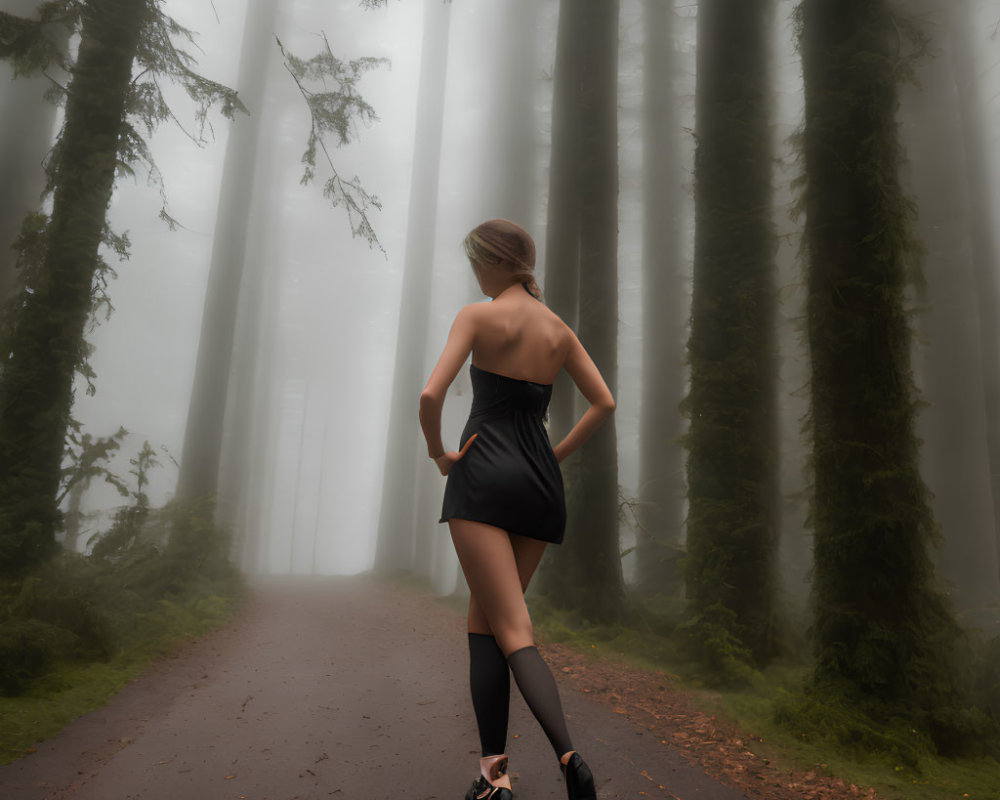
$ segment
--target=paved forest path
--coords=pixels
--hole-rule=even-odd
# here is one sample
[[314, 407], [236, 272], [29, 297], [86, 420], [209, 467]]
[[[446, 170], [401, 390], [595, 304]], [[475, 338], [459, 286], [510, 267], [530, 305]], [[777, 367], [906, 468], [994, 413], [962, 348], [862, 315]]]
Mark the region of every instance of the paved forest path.
[[[463, 619], [445, 605], [390, 584], [361, 577], [254, 580], [246, 606], [231, 623], [152, 666], [101, 709], [78, 720], [31, 755], [0, 769], [0, 798], [8, 800], [356, 800], [460, 800], [478, 771], [478, 744], [467, 686], [467, 653]], [[711, 779], [630, 719], [563, 685], [562, 697], [574, 742], [594, 769], [601, 799], [638, 798], [741, 800], [746, 796]], [[511, 766], [517, 800], [562, 800], [566, 793], [549, 745], [515, 689], [511, 717]]]

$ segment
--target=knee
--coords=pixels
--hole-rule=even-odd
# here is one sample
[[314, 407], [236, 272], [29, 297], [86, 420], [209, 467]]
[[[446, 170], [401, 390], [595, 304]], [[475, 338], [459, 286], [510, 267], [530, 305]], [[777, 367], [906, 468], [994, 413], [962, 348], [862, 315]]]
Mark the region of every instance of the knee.
[[523, 620], [510, 621], [494, 627], [494, 634], [498, 644], [506, 657], [520, 649], [534, 645], [533, 627], [529, 617]]

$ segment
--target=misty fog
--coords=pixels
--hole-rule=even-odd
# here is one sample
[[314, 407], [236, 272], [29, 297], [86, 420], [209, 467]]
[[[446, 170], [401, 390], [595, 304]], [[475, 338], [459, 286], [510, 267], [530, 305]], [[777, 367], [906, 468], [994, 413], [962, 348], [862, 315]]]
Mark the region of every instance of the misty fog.
[[[450, 3], [445, 10], [414, 0], [364, 10], [355, 0], [278, 2], [269, 44], [252, 55], [265, 62], [262, 106], [249, 108], [259, 129], [247, 228], [245, 275], [256, 275], [259, 314], [241, 308], [235, 356], [254, 363], [253, 376], [240, 390], [249, 410], [247, 436], [234, 451], [232, 440], [243, 435], [228, 428], [221, 483], [235, 458], [246, 463], [241, 485], [220, 501], [237, 527], [236, 559], [249, 572], [351, 574], [373, 566], [380, 511], [411, 195], [423, 22], [429, 14], [450, 16], [437, 197], [433, 235], [433, 275], [420, 374], [427, 376], [458, 307], [479, 298], [458, 242], [473, 225], [503, 213], [505, 136], [529, 114], [530, 148], [525, 225], [536, 237], [543, 287], [553, 74], [558, 4], [551, 0], [523, 5], [534, 18], [526, 37], [509, 0]], [[230, 123], [216, 116], [209, 119], [215, 137], [199, 148], [176, 125], [161, 125], [150, 142], [163, 179], [168, 210], [181, 226], [173, 232], [157, 218], [162, 198], [143, 176], [117, 182], [110, 213], [111, 224], [131, 237], [132, 254], [108, 289], [115, 311], [90, 331], [97, 390], [91, 398], [78, 380], [74, 414], [95, 437], [125, 426], [130, 435], [115, 464], [122, 474], [145, 439], [162, 451], [162, 466], [151, 475], [150, 500], [158, 506], [175, 492], [191, 390], [227, 145], [232, 127], [249, 124], [245, 115]], [[793, 139], [802, 126], [803, 89], [792, 19], [795, 3], [779, 1], [773, 24], [774, 221], [779, 235], [778, 263], [783, 563], [796, 576], [789, 590], [801, 595], [811, 547], [806, 523], [808, 454], [801, 426], [808, 403], [808, 362], [802, 331], [801, 225], [792, 182], [802, 170]], [[641, 395], [643, 103], [643, 7], [638, 0], [622, 1], [619, 86], [619, 381], [617, 390], [623, 550], [636, 543], [634, 500], [638, 494], [639, 403]], [[319, 52], [324, 33], [338, 58], [379, 57], [389, 61], [363, 76], [358, 90], [378, 113], [378, 121], [354, 126], [351, 143], [329, 151], [339, 172], [358, 179], [383, 205], [369, 213], [382, 250], [352, 236], [344, 208], [332, 208], [322, 195], [323, 165], [312, 184], [299, 182], [310, 117], [273, 37], [302, 59]], [[689, 292], [693, 241], [693, 188], [696, 3], [677, 3], [674, 38], [676, 108], [683, 179], [674, 189], [682, 212], [673, 273]], [[200, 72], [249, 96], [238, 70], [247, 14], [269, 4], [226, 0], [210, 3], [169, 0], [165, 9], [198, 34]], [[974, 168], [987, 177], [991, 203], [1000, 203], [1000, 46], [995, 5], [978, 1], [970, 27], [987, 162]], [[423, 567], [443, 593], [453, 589], [458, 573], [435, 511], [444, 481], [420, 458], [414, 395], [410, 447], [420, 499], [413, 530], [434, 550]], [[918, 179], [936, 145], [915, 143], [928, 123], [922, 97], [932, 87], [922, 82], [905, 90], [899, 114], [911, 152], [911, 186], [918, 203], [939, 189]], [[112, 487], [94, 482], [84, 496], [85, 530], [94, 531], [120, 501]], [[445, 413], [445, 442], [455, 442], [470, 399], [464, 374], [450, 393]], [[518, 106], [504, 98], [505, 75], [525, 61], [530, 68]], [[917, 369], [932, 414], [945, 403], [923, 366]], [[933, 330], [921, 322], [915, 364], [934, 352]], [[974, 478], [989, 492], [984, 453]], [[167, 86], [168, 97], [184, 109], [182, 90]], [[928, 476], [954, 471], [954, 465], [937, 463]], [[625, 556], [626, 578], [635, 570], [634, 556]], [[937, 284], [932, 274], [927, 280], [932, 303]], [[227, 426], [238, 398], [228, 398]], [[996, 540], [991, 567], [996, 595]], [[937, 439], [924, 431], [929, 453]]]

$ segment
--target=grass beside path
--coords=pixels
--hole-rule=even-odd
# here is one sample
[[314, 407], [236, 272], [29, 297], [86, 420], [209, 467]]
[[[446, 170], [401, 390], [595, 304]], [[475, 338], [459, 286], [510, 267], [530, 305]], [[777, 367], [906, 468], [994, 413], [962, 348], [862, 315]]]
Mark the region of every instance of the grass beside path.
[[[999, 800], [1000, 766], [994, 759], [950, 759], [925, 755], [915, 767], [902, 764], [889, 753], [862, 747], [850, 751], [830, 740], [795, 732], [777, 721], [775, 711], [800, 691], [808, 674], [806, 666], [777, 665], [764, 672], [752, 687], [739, 690], [706, 689], [671, 637], [620, 626], [585, 626], [536, 597], [529, 599], [537, 641], [559, 680], [607, 705], [658, 735], [662, 744], [680, 751], [710, 774], [742, 788], [749, 797], [770, 800], [848, 800]], [[425, 580], [411, 576], [396, 576], [391, 581], [418, 594], [434, 594]], [[437, 599], [460, 615], [465, 613], [467, 599], [448, 595]]]
[[0, 764], [9, 763], [33, 751], [34, 745], [55, 735], [74, 719], [102, 706], [154, 660], [171, 652], [184, 643], [205, 634], [230, 618], [237, 607], [240, 597], [210, 596], [190, 599], [183, 602], [162, 600], [155, 612], [145, 615], [127, 649], [121, 650], [108, 661], [87, 663], [76, 662], [62, 663], [34, 682], [25, 693], [12, 697], [0, 697]]
[[[844, 732], [830, 728], [828, 737], [797, 732], [778, 721], [778, 712], [797, 696], [809, 673], [804, 666], [777, 665], [764, 672], [751, 687], [738, 690], [705, 689], [690, 665], [679, 658], [677, 646], [669, 637], [622, 627], [575, 627], [572, 620], [537, 600], [531, 606], [538, 639], [549, 646], [545, 655], [573, 686], [636, 716], [636, 721], [657, 732], [663, 742], [680, 749], [715, 775], [724, 775], [754, 798], [829, 800], [856, 797], [884, 800], [996, 800], [1000, 797], [1000, 764], [991, 758], [951, 759], [924, 754], [915, 765], [906, 765], [892, 753], [858, 742], [846, 747], [836, 739]], [[885, 728], [886, 741], [899, 732]]]

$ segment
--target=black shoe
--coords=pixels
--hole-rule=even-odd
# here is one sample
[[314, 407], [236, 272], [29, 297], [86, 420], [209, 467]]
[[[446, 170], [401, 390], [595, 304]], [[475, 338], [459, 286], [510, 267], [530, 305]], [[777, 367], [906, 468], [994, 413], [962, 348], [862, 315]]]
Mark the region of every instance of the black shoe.
[[484, 777], [480, 776], [478, 780], [473, 783], [465, 796], [465, 800], [513, 800], [512, 792], [508, 789], [490, 784]]
[[590, 769], [578, 753], [574, 752], [566, 765], [561, 765], [566, 782], [569, 800], [596, 800], [596, 791], [593, 777]]

